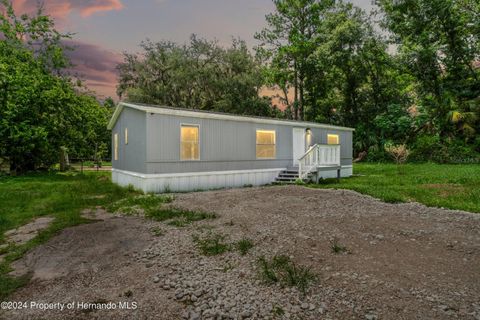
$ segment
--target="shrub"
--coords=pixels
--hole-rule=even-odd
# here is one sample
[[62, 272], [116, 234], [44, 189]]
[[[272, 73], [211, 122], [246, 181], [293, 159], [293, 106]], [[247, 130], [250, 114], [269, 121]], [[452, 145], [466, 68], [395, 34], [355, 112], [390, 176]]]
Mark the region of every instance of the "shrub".
[[438, 135], [429, 136], [423, 135], [418, 137], [416, 141], [412, 145], [412, 153], [411, 160], [418, 162], [430, 161], [438, 163], [480, 163], [480, 154], [475, 149], [475, 144], [471, 145], [467, 144], [462, 140], [456, 139], [441, 141]]
[[384, 148], [387, 153], [391, 156], [397, 165], [403, 164], [406, 162], [410, 152], [406, 145], [404, 144], [399, 145], [385, 144]]

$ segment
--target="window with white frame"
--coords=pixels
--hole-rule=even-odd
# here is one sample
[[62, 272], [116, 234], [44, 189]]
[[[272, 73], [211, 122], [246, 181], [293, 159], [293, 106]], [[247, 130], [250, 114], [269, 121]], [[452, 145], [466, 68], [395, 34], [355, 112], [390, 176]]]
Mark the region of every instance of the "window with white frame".
[[327, 144], [337, 145], [340, 144], [339, 139], [339, 135], [335, 134], [328, 134], [327, 139]]
[[128, 143], [128, 128], [125, 128], [124, 135], [124, 139], [126, 146]]
[[272, 159], [276, 157], [276, 132], [272, 130], [256, 130], [256, 158], [261, 159]]
[[200, 160], [199, 137], [199, 126], [195, 125], [181, 125], [181, 135], [180, 139], [181, 143], [180, 148], [180, 160]]

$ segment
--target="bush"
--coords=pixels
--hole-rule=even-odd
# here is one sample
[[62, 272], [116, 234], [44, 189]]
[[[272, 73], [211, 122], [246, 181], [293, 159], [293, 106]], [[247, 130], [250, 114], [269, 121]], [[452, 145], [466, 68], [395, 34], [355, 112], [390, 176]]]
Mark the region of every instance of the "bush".
[[392, 157], [397, 165], [403, 164], [407, 161], [409, 154], [410, 156], [410, 151], [405, 144], [398, 145], [386, 144], [385, 144], [384, 148], [387, 153]]
[[411, 159], [412, 161], [421, 162], [429, 161], [439, 163], [449, 163], [453, 164], [458, 163], [480, 163], [480, 153], [475, 150], [475, 145], [467, 145], [464, 141], [456, 139], [442, 142], [438, 135], [430, 136], [423, 135], [417, 138], [417, 139], [412, 145], [412, 154]]
[[387, 162], [391, 162], [392, 160], [390, 156], [388, 154], [384, 149], [384, 147], [380, 148], [377, 146], [371, 146], [368, 150], [367, 155], [365, 158], [366, 163], [367, 162], [380, 162], [382, 163]]

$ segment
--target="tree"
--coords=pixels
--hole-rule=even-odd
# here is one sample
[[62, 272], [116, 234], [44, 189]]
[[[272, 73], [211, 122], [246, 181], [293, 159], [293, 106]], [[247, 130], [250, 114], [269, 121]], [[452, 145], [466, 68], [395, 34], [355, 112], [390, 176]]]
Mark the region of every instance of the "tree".
[[120, 80], [117, 89], [119, 96], [124, 97], [130, 101], [166, 105], [174, 107], [219, 111], [239, 114], [262, 115], [272, 115], [272, 109], [268, 100], [259, 98], [258, 94], [263, 82], [260, 65], [258, 61], [250, 54], [244, 41], [233, 39], [231, 47], [227, 48], [222, 48], [215, 42], [205, 40], [192, 35], [189, 43], [182, 46], [172, 42], [163, 41], [154, 43], [148, 40], [142, 43], [143, 55], [125, 53], [124, 62], [118, 66], [120, 74]]
[[294, 88], [294, 99], [293, 106], [289, 106], [294, 119], [305, 119], [305, 84], [309, 67], [309, 58], [314, 51], [318, 40], [318, 25], [323, 15], [335, 4], [334, 0], [321, 1], [315, 0], [274, 0], [275, 12], [265, 16], [268, 26], [254, 36], [261, 42], [257, 49], [259, 55], [271, 63], [270, 76], [271, 82], [275, 82], [282, 90], [286, 96], [290, 87]]
[[80, 156], [92, 152], [92, 141], [109, 141], [105, 128], [109, 110], [100, 106], [94, 98], [78, 93], [71, 80], [62, 74], [62, 67], [68, 65], [68, 60], [63, 56], [62, 37], [53, 27], [53, 22], [39, 10], [35, 18], [24, 15], [20, 18], [16, 17], [10, 3], [1, 1], [0, 33], [2, 39], [0, 43], [0, 158], [9, 160], [11, 173], [21, 173], [41, 167], [48, 167], [58, 162], [63, 149]]
[[443, 141], [457, 137], [462, 137], [468, 141], [474, 139], [476, 133], [479, 129], [480, 107], [480, 77], [479, 70], [476, 66], [480, 58], [480, 19], [478, 1], [468, 0], [405, 0], [401, 1], [381, 0], [379, 3], [384, 14], [384, 26], [392, 33], [392, 39], [398, 46], [399, 54], [409, 73], [416, 79], [416, 91], [423, 106], [427, 111], [429, 118], [424, 129], [439, 133]]

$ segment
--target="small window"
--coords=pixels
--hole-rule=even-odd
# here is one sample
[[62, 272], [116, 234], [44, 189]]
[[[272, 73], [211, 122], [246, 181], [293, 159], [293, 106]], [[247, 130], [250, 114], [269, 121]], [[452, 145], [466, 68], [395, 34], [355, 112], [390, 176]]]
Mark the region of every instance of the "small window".
[[327, 141], [328, 144], [333, 144], [331, 145], [340, 144], [339, 141], [339, 135], [333, 134], [328, 134]]
[[181, 160], [200, 160], [199, 153], [199, 127], [197, 126], [181, 125], [181, 154], [180, 156]]
[[114, 136], [114, 160], [118, 160], [118, 133], [115, 133]]
[[256, 157], [259, 159], [270, 159], [275, 158], [276, 154], [275, 137], [275, 131], [257, 130], [256, 133]]
[[125, 128], [124, 135], [125, 144], [127, 145], [128, 143], [128, 128]]

